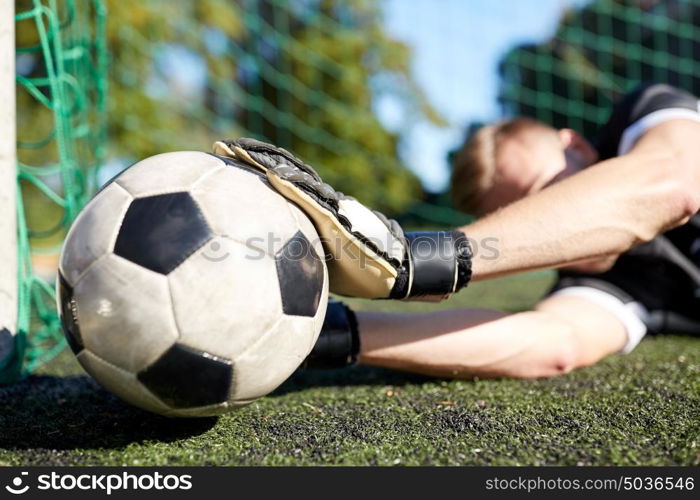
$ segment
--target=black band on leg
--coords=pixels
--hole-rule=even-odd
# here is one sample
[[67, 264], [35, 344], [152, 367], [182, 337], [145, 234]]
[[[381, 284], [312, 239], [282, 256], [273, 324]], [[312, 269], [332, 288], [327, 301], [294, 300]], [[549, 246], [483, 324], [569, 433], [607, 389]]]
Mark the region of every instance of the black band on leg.
[[322, 329], [316, 344], [302, 366], [307, 369], [324, 369], [341, 368], [355, 363], [360, 350], [359, 334], [355, 315], [352, 310], [342, 303], [337, 301], [329, 301], [327, 311]]

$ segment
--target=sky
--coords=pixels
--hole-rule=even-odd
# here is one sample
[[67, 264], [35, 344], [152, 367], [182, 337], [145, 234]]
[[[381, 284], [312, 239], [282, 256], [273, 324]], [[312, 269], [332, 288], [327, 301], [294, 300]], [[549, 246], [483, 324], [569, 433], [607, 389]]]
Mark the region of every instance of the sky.
[[[410, 124], [402, 145], [401, 155], [410, 168], [420, 177], [426, 189], [439, 192], [447, 187], [449, 172], [446, 157], [447, 153], [462, 143], [466, 125], [475, 120], [488, 121], [500, 118], [496, 98], [498, 81], [496, 72], [499, 59], [509, 49], [522, 43], [546, 40], [553, 35], [563, 10], [569, 7], [584, 4], [587, 0], [385, 0], [383, 5], [386, 30], [391, 36], [411, 47], [413, 55], [412, 74], [431, 104], [448, 123], [447, 127], [440, 128], [424, 122]], [[403, 118], [390, 98], [377, 101], [375, 107], [380, 118], [390, 129], [407, 128], [396, 123]]]

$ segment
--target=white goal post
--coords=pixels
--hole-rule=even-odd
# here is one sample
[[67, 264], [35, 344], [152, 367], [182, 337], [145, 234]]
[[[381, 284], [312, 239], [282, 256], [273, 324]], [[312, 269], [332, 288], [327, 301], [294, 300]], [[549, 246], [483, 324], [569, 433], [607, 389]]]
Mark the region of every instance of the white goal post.
[[15, 33], [14, 0], [0, 0], [0, 368], [8, 349], [12, 347], [11, 339], [3, 329], [14, 335], [16, 331], [18, 315], [18, 286], [17, 221], [16, 205], [17, 201], [16, 120], [15, 71]]

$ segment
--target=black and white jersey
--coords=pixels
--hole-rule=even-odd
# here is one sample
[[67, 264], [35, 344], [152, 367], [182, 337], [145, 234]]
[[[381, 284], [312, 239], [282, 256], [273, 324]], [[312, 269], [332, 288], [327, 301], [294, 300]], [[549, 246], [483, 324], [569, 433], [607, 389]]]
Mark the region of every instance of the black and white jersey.
[[[667, 232], [648, 243], [637, 246], [621, 256], [609, 271], [599, 274], [583, 274], [561, 271], [551, 294], [565, 294], [585, 297], [612, 311], [626, 326], [628, 333], [628, 343], [623, 351], [628, 352], [639, 342], [647, 330], [653, 332], [666, 331], [699, 334], [700, 330], [700, 214], [696, 214], [687, 224]], [[645, 131], [667, 120], [683, 118], [700, 122], [697, 98], [686, 92], [664, 84], [646, 84], [629, 94], [615, 107], [607, 124], [603, 127], [596, 143], [601, 160], [624, 154], [629, 151]]]
[[677, 119], [688, 119], [700, 122], [699, 102], [697, 97], [685, 91], [666, 84], [647, 84], [640, 86], [622, 98], [614, 108], [608, 121], [600, 130], [597, 138], [593, 141], [599, 154], [600, 161], [628, 153], [632, 147], [645, 131], [668, 120]]

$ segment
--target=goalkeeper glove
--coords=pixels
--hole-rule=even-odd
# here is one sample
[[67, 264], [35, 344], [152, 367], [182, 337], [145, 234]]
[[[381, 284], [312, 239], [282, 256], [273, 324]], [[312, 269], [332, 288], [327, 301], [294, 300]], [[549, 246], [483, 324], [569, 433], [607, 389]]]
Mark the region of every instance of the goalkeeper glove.
[[264, 173], [275, 190], [301, 208], [313, 222], [322, 239], [327, 256], [331, 292], [354, 297], [430, 300], [442, 300], [466, 286], [471, 277], [472, 250], [466, 235], [459, 231], [404, 232], [396, 221], [387, 219], [383, 214], [370, 210], [353, 198], [335, 190], [323, 182], [314, 169], [283, 149], [252, 139], [218, 140], [213, 147], [215, 154], [235, 160]]

